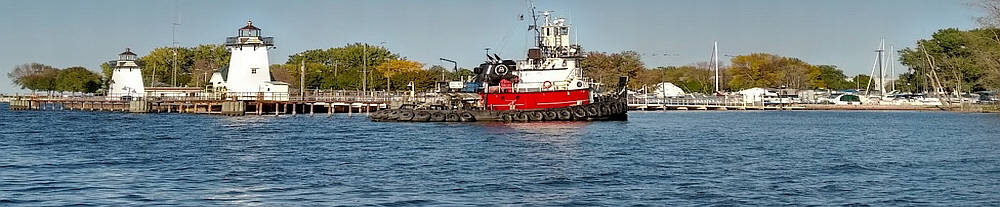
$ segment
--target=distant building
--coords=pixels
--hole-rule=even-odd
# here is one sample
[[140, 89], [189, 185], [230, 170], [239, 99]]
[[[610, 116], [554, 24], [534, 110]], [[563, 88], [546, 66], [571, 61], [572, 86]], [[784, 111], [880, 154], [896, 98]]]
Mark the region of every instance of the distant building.
[[225, 92], [226, 90], [225, 84], [226, 82], [226, 78], [228, 75], [228, 66], [224, 66], [224, 67], [217, 69], [212, 75], [209, 82], [210, 87], [208, 88], [212, 91], [217, 92]]
[[288, 84], [283, 82], [273, 81], [269, 69], [268, 50], [273, 47], [273, 37], [261, 37], [261, 30], [253, 25], [252, 21], [248, 21], [246, 25], [238, 30], [238, 36], [227, 38], [225, 44], [231, 53], [231, 58], [228, 66], [221, 69], [214, 73], [211, 82], [215, 91], [224, 91], [230, 93], [246, 93], [246, 95], [262, 96], [267, 99], [278, 99], [287, 98], [288, 90]]
[[146, 97], [193, 97], [197, 96], [203, 92], [203, 89], [196, 87], [150, 87], [146, 89]]
[[682, 97], [686, 95], [684, 91], [679, 87], [671, 83], [667, 82], [661, 82], [663, 83], [656, 84], [656, 86], [654, 92], [654, 96], [658, 98], [662, 98], [667, 97], [667, 98], [674, 97]]
[[140, 67], [136, 64], [137, 56], [135, 53], [131, 52], [129, 48], [126, 48], [124, 52], [119, 54], [119, 60], [109, 62], [114, 68], [112, 74], [108, 97], [120, 97], [124, 96], [135, 97], [142, 97], [145, 93], [145, 89], [143, 84], [143, 80]]

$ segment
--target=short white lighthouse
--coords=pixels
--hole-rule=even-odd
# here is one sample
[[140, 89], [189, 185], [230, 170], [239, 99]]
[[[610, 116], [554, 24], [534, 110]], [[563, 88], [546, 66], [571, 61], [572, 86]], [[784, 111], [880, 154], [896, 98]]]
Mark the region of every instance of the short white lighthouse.
[[119, 59], [111, 62], [114, 68], [112, 75], [110, 88], [108, 96], [115, 97], [142, 97], [145, 92], [140, 67], [135, 63], [137, 55], [128, 48], [123, 52], [119, 54]]
[[251, 21], [247, 21], [247, 25], [238, 30], [238, 36], [232, 37], [228, 37], [225, 44], [231, 53], [231, 57], [228, 68], [225, 73], [220, 75], [224, 76], [224, 85], [227, 92], [234, 93], [255, 94], [258, 96], [282, 98], [280, 97], [287, 97], [288, 91], [288, 85], [285, 83], [273, 81], [269, 69], [268, 50], [274, 47], [273, 41], [273, 37], [261, 37], [261, 30], [253, 25]]

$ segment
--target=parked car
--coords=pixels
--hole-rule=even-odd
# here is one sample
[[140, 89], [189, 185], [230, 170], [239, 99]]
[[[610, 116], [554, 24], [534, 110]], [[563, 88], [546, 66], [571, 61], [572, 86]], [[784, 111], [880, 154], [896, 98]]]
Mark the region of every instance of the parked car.
[[978, 92], [976, 93], [980, 95], [978, 100], [980, 104], [995, 104], [999, 102], [1000, 102], [1000, 97], [997, 96], [995, 92], [985, 91], [981, 91], [983, 92]]

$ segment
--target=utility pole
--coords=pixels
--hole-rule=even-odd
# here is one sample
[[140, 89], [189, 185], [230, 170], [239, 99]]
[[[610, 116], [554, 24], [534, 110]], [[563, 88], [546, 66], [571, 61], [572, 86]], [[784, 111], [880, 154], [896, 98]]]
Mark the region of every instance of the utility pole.
[[363, 93], [367, 94], [367, 51], [368, 43], [365, 43], [363, 49], [363, 72], [362, 77]]
[[155, 83], [156, 81], [155, 77], [156, 65], [154, 64], [152, 68], [152, 73], [150, 82], [149, 86], [151, 87], [155, 87]]
[[304, 87], [305, 83], [304, 81], [305, 73], [304, 58], [300, 63], [300, 83], [299, 81], [300, 89], [300, 97], [304, 97]]
[[173, 50], [173, 63], [172, 82], [172, 86], [176, 87], [177, 85], [176, 78], [178, 65], [177, 67], [177, 46], [176, 42], [175, 42]]
[[890, 76], [892, 77], [891, 82], [891, 91], [896, 91], [896, 83], [898, 79], [898, 77], [895, 72], [895, 57], [894, 53], [895, 53], [894, 47], [895, 46], [890, 44], [889, 56], [888, 60], [890, 65]]

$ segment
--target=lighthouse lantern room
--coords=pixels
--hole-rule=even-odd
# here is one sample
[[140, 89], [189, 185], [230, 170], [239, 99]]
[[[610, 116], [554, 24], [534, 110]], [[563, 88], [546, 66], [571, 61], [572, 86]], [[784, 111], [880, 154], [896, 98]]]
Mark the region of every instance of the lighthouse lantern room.
[[269, 99], [280, 99], [283, 97], [287, 98], [288, 90], [288, 84], [281, 82], [273, 81], [269, 69], [268, 50], [274, 47], [273, 41], [273, 37], [262, 37], [260, 29], [254, 26], [252, 21], [247, 21], [246, 25], [238, 30], [238, 35], [234, 37], [228, 37], [225, 44], [231, 53], [230, 62], [228, 68], [222, 76], [224, 75], [226, 91], [230, 93], [245, 93], [256, 96], [261, 95]]
[[108, 96], [113, 97], [141, 97], [145, 94], [141, 71], [140, 67], [136, 64], [137, 55], [127, 48], [124, 52], [120, 53], [118, 60], [109, 62], [114, 66], [112, 75], [111, 84]]

